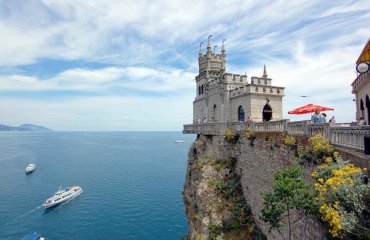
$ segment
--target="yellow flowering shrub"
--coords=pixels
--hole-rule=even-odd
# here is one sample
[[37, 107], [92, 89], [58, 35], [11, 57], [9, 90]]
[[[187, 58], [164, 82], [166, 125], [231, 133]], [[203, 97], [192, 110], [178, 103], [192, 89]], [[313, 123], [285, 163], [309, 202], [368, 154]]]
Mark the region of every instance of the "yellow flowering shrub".
[[283, 140], [285, 145], [292, 146], [294, 146], [296, 143], [296, 139], [291, 135], [285, 135]]
[[[363, 218], [362, 213], [366, 206], [366, 199], [370, 197], [370, 188], [368, 185], [364, 185], [361, 180], [362, 172], [361, 168], [357, 167], [342, 160], [338, 154], [334, 152], [333, 157], [325, 157], [325, 163], [316, 167], [316, 169], [311, 173], [311, 177], [315, 180], [314, 188], [318, 194], [317, 196], [317, 200], [320, 206], [319, 211], [321, 219], [329, 225], [329, 233], [333, 237], [342, 239], [348, 235], [360, 232], [357, 228], [361, 229], [361, 222]], [[333, 160], [335, 158], [335, 163]]]
[[309, 144], [310, 150], [312, 153], [316, 153], [318, 155], [322, 154], [327, 155], [332, 151], [332, 147], [330, 144], [329, 139], [323, 137], [321, 133], [319, 133], [309, 138]]
[[226, 128], [225, 131], [225, 138], [227, 141], [231, 141], [235, 138], [236, 134], [234, 130], [230, 128]]
[[338, 237], [342, 238], [343, 237], [342, 232], [342, 225], [340, 215], [338, 209], [338, 202], [334, 202], [333, 206], [325, 204], [324, 204], [320, 207], [319, 211], [322, 215], [322, 220], [329, 223], [330, 228], [329, 230], [330, 234], [334, 237]]
[[244, 136], [248, 139], [250, 139], [254, 137], [254, 131], [251, 129], [248, 129], [244, 130]]

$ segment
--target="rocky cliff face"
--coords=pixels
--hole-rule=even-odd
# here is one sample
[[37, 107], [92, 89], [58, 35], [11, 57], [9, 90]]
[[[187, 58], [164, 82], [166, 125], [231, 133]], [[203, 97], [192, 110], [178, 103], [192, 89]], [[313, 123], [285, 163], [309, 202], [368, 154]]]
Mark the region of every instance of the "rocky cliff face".
[[[229, 142], [222, 136], [199, 136], [189, 151], [188, 169], [184, 189], [184, 198], [189, 224], [187, 239], [288, 239], [288, 230], [285, 226], [278, 231], [269, 232], [269, 226], [259, 219], [263, 201], [261, 193], [271, 191], [273, 178], [276, 171], [290, 165], [295, 161], [294, 152], [287, 146], [283, 144], [282, 135], [260, 134], [251, 138], [242, 136]], [[322, 225], [314, 217], [306, 216], [296, 210], [293, 214], [292, 239], [324, 239], [324, 232]]]

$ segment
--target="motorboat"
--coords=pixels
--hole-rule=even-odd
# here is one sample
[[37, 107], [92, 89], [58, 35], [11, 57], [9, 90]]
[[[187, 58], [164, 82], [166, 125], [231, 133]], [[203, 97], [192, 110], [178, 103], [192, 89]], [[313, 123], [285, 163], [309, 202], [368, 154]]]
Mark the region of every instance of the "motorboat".
[[26, 170], [26, 174], [28, 174], [32, 172], [36, 169], [36, 164], [31, 164], [31, 163], [26, 167], [25, 172]]
[[184, 141], [182, 140], [178, 140], [174, 141], [174, 143], [184, 143]]
[[68, 187], [64, 189], [58, 188], [60, 189], [56, 192], [55, 192], [53, 196], [49, 198], [42, 204], [45, 208], [46, 209], [57, 205], [72, 199], [76, 197], [82, 193], [82, 188], [78, 186], [71, 186], [73, 187]]
[[21, 239], [22, 240], [45, 240], [45, 238], [41, 237], [41, 235], [35, 232], [36, 233], [28, 234]]

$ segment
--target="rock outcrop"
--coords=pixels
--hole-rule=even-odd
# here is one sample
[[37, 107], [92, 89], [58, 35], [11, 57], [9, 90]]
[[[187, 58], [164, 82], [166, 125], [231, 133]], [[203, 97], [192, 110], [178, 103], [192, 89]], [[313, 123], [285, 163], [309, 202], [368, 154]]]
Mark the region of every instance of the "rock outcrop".
[[[184, 199], [186, 211], [189, 222], [189, 230], [185, 239], [288, 239], [288, 230], [285, 225], [278, 231], [269, 232], [269, 226], [259, 219], [263, 203], [262, 193], [271, 191], [274, 174], [278, 170], [291, 165], [295, 162], [294, 151], [284, 144], [282, 134], [273, 135], [261, 133], [252, 137], [241, 136], [228, 141], [224, 136], [207, 136], [199, 135], [189, 151], [188, 167], [184, 189]], [[292, 239], [315, 240], [324, 238], [324, 230], [321, 223], [314, 216], [307, 216], [298, 211], [293, 211]], [[307, 168], [307, 176], [311, 170]], [[301, 139], [300, 144], [306, 144]], [[284, 223], [288, 220], [284, 218]]]

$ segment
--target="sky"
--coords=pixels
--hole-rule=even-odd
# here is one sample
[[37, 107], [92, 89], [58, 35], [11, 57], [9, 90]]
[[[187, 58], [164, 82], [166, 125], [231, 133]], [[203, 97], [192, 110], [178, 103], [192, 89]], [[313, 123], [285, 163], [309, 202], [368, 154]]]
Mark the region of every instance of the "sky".
[[198, 70], [198, 54], [200, 42], [206, 42], [208, 36], [212, 35], [211, 42], [219, 52], [222, 39], [226, 39], [227, 72], [248, 75], [249, 82], [251, 76], [262, 76], [264, 63], [273, 85], [286, 87], [283, 105], [284, 118], [294, 120], [308, 119], [309, 115], [297, 116], [287, 115], [288, 111], [308, 103], [314, 103], [335, 108], [334, 112], [328, 112], [329, 118], [334, 114], [338, 122], [355, 122], [355, 104], [351, 84], [356, 78], [355, 63], [370, 36], [370, 5], [368, 0], [350, 1], [332, 1], [312, 0], [306, 1], [230, 0], [226, 1], [210, 0], [197, 1], [187, 0], [116, 1], [98, 0], [0, 0], [0, 123], [15, 126], [25, 123], [31, 123], [62, 131], [181, 131], [183, 123], [192, 123], [192, 103], [196, 93], [195, 80]]

